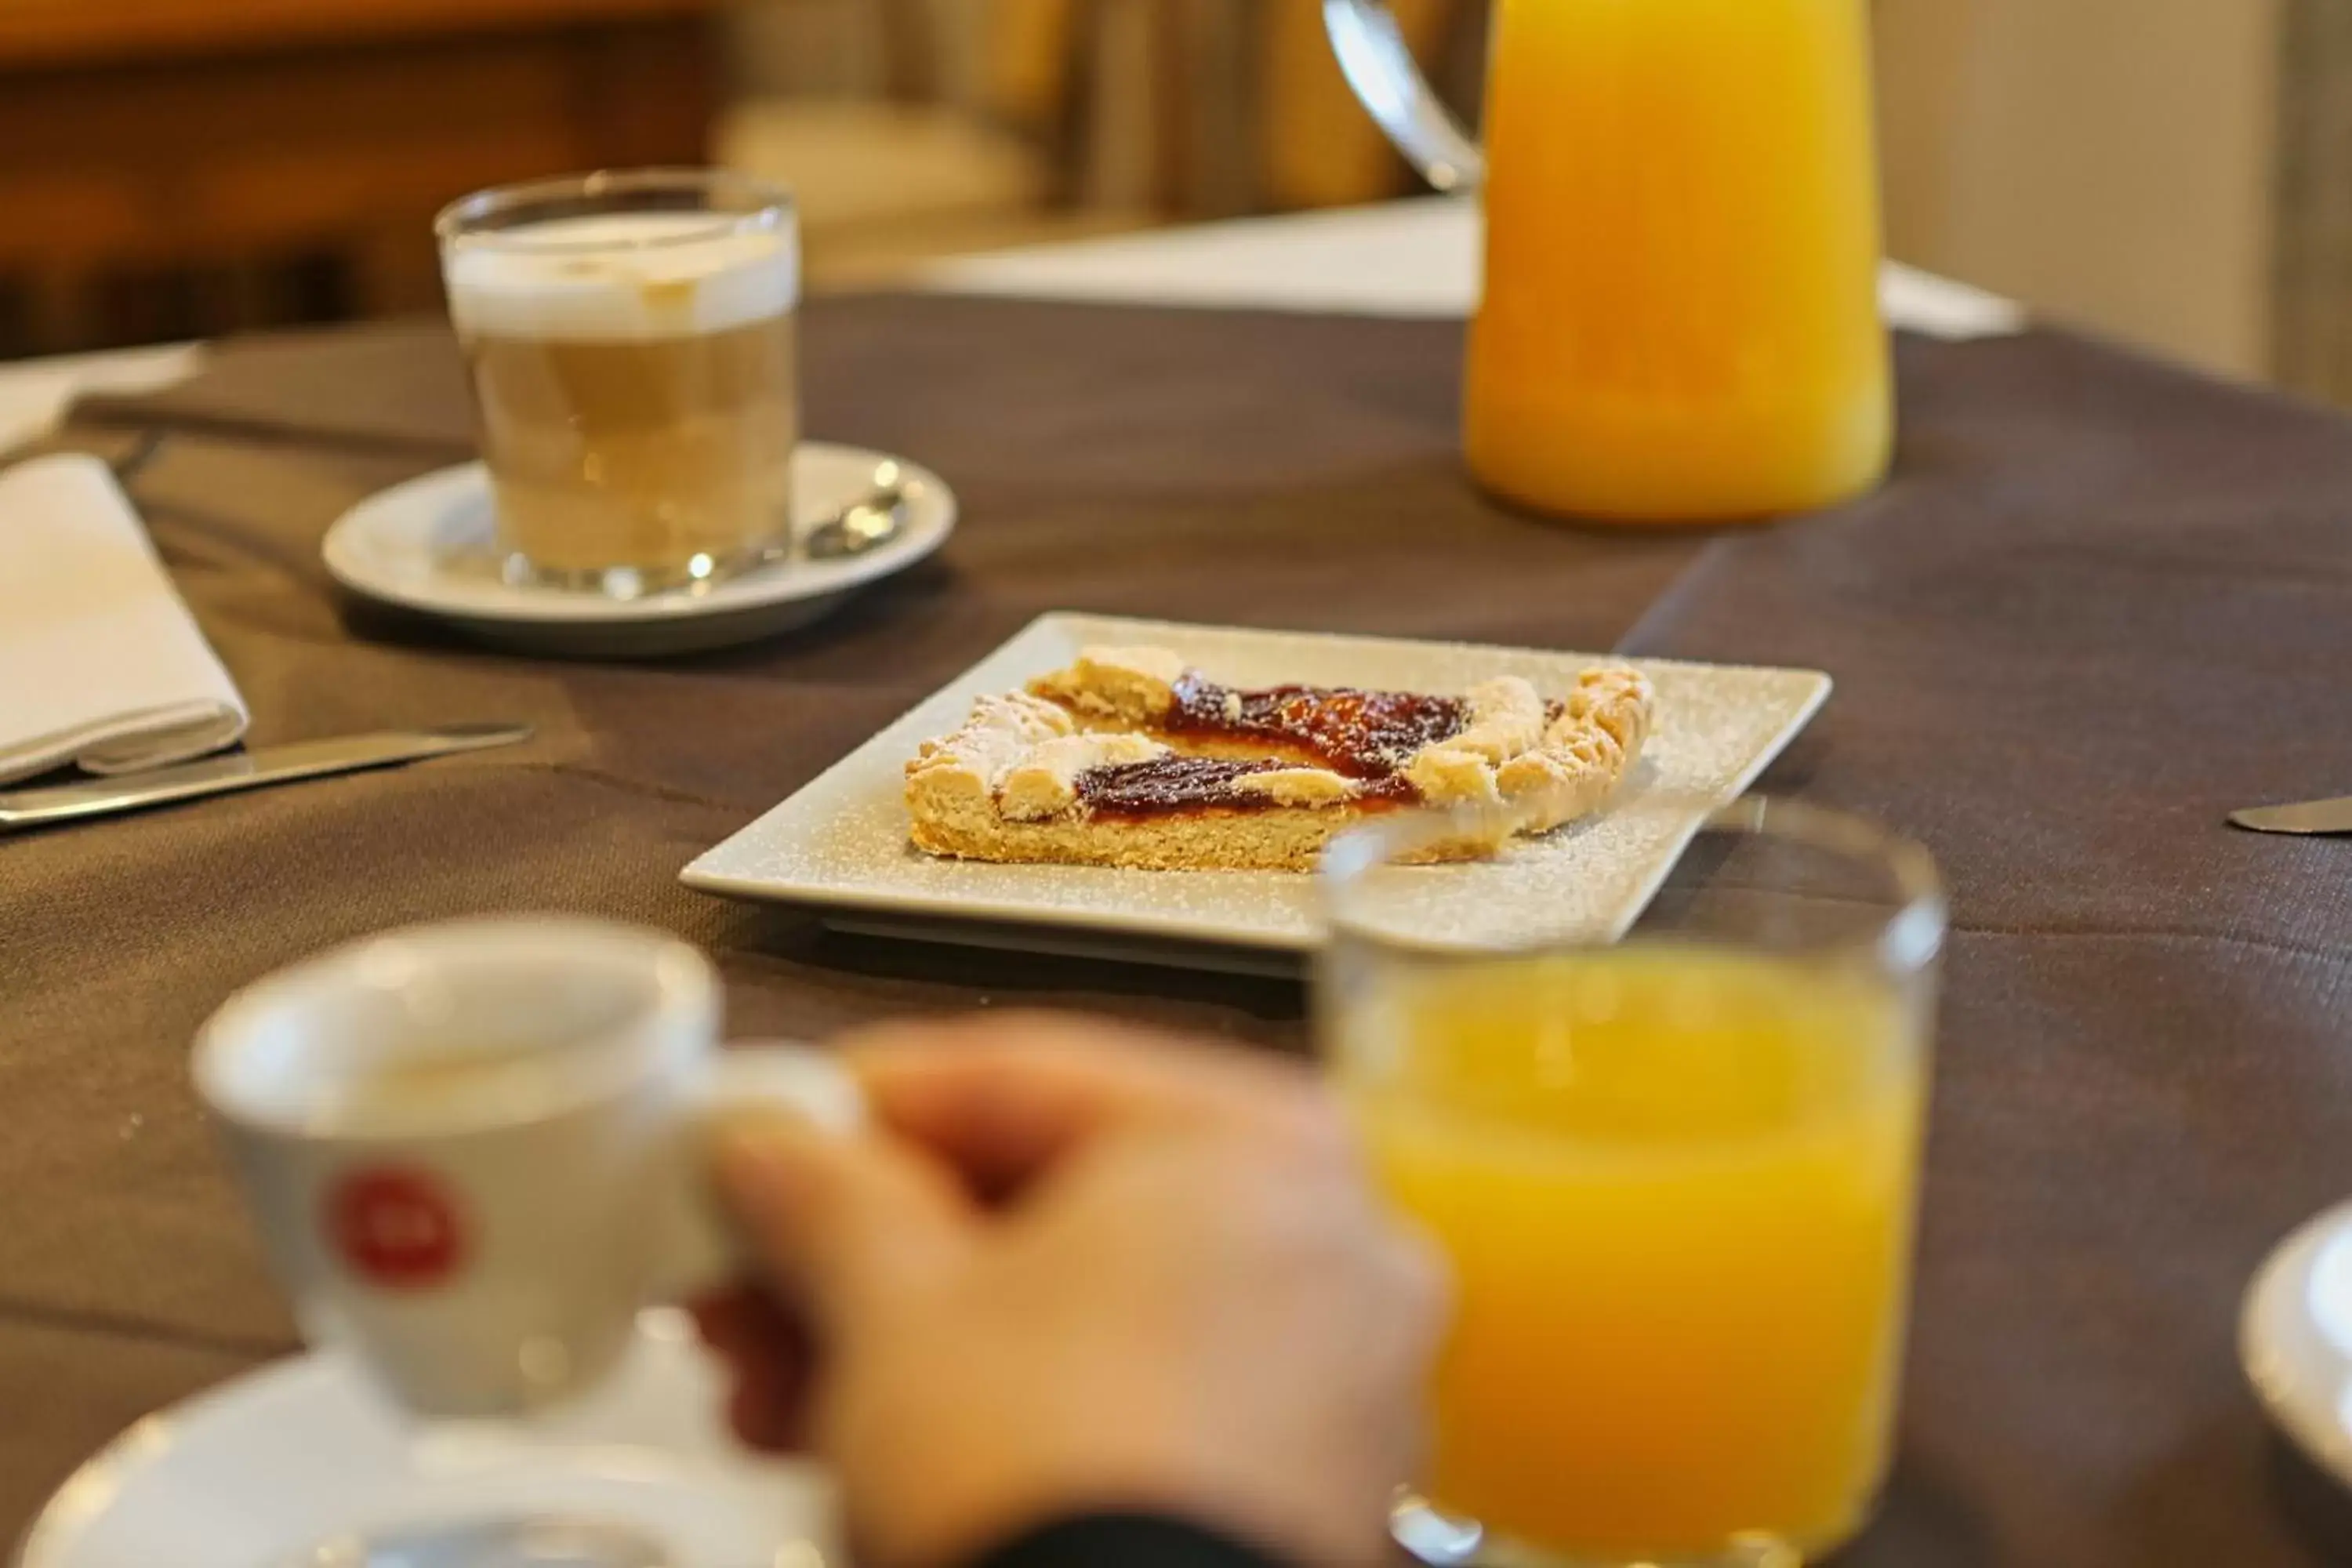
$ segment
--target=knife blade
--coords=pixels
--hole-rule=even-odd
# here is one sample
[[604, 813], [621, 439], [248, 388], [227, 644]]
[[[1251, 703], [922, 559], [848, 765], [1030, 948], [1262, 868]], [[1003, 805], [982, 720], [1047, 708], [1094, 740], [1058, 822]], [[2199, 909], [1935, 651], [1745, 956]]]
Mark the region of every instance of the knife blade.
[[531, 726], [517, 723], [472, 723], [419, 731], [385, 731], [292, 743], [148, 771], [138, 774], [0, 794], [0, 832], [137, 810], [219, 794], [408, 763], [432, 757], [515, 743], [530, 738]]
[[2233, 826], [2257, 832], [2303, 836], [2352, 835], [2352, 796], [2272, 806], [2249, 808], [2232, 812], [2228, 819]]

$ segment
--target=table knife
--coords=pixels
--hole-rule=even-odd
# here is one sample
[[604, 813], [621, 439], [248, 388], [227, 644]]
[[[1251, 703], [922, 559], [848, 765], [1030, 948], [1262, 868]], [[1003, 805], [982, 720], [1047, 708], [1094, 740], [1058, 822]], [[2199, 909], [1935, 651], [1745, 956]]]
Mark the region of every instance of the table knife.
[[386, 731], [287, 744], [106, 779], [0, 793], [0, 832], [131, 811], [224, 793], [263, 787], [292, 781], [400, 764], [436, 756], [514, 743], [530, 738], [531, 727], [516, 723], [476, 723], [418, 731]]
[[2245, 809], [2231, 813], [2228, 821], [2240, 827], [2264, 833], [2304, 836], [2352, 835], [2352, 796], [2302, 803]]

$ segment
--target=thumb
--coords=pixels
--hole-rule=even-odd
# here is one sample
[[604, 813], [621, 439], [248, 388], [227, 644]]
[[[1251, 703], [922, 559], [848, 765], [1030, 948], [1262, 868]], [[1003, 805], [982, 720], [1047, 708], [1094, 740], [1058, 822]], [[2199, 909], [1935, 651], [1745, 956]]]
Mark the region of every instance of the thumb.
[[884, 1301], [961, 1256], [973, 1217], [969, 1203], [945, 1173], [904, 1145], [868, 1134], [845, 1135], [820, 1131], [793, 1117], [766, 1116], [736, 1121], [719, 1130], [714, 1153], [717, 1185], [744, 1228], [758, 1268], [814, 1315], [818, 1328], [828, 1331], [859, 1319], [867, 1304]]

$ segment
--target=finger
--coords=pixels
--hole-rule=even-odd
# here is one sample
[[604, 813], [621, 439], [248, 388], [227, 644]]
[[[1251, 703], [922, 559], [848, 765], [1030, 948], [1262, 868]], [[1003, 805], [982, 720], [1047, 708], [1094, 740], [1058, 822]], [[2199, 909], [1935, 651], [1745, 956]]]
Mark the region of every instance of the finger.
[[806, 1326], [801, 1315], [786, 1308], [769, 1289], [747, 1284], [708, 1294], [690, 1303], [689, 1310], [701, 1338], [713, 1353], [730, 1364], [804, 1359], [807, 1352]]
[[804, 1446], [807, 1401], [814, 1355], [803, 1323], [767, 1291], [746, 1286], [706, 1296], [690, 1304], [701, 1337], [725, 1366], [730, 1381], [729, 1416], [737, 1436], [748, 1446], [772, 1451], [795, 1450]]
[[788, 1387], [775, 1387], [754, 1376], [740, 1379], [727, 1399], [728, 1424], [740, 1442], [749, 1448], [770, 1454], [804, 1453], [810, 1448], [803, 1391], [798, 1380]]
[[1299, 1115], [1316, 1094], [1312, 1077], [1300, 1064], [1211, 1041], [1070, 1015], [1028, 1013], [895, 1025], [857, 1037], [844, 1047], [877, 1121], [938, 1155], [983, 1193], [1016, 1187], [1090, 1140], [1117, 1130], [1155, 1125], [1246, 1124]]
[[793, 1304], [808, 1311], [820, 1336], [829, 1336], [857, 1321], [869, 1303], [888, 1303], [962, 1255], [974, 1219], [968, 1202], [947, 1170], [892, 1138], [875, 1135], [846, 1137], [819, 1131], [791, 1117], [739, 1120], [718, 1133], [715, 1164], [719, 1189], [743, 1225], [761, 1270]]

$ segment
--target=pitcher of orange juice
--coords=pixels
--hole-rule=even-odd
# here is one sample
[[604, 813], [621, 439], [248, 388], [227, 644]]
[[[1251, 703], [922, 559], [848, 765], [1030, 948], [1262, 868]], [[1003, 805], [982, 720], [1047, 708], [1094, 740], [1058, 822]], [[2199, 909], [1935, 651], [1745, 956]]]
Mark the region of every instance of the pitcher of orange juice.
[[1326, 24], [1349, 83], [1400, 149], [1441, 190], [1483, 189], [1486, 226], [1484, 303], [1469, 331], [1464, 439], [1472, 473], [1499, 497], [1545, 512], [1605, 521], [1716, 522], [1812, 509], [1864, 494], [1883, 478], [1892, 444], [1893, 402], [1887, 339], [1875, 298], [1880, 247], [1865, 0], [1495, 0], [1484, 152], [1462, 132], [1419, 74], [1383, 0], [1325, 0]]

